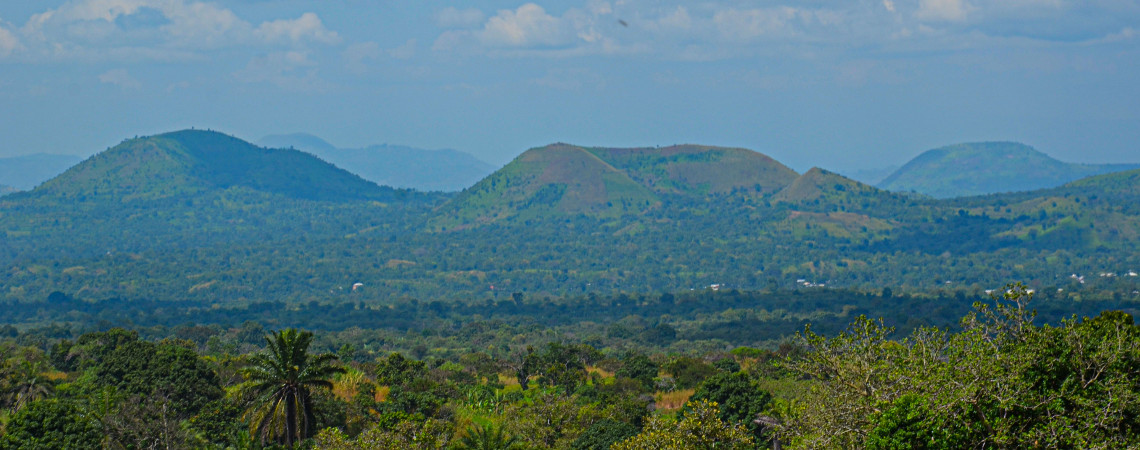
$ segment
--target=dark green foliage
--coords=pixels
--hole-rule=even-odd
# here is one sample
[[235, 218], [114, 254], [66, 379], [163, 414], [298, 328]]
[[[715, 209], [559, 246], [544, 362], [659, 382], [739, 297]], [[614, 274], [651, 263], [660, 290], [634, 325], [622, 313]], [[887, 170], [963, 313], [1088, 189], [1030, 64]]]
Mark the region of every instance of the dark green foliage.
[[729, 357], [727, 358], [723, 358], [718, 360], [713, 363], [713, 367], [720, 371], [725, 372], [732, 373], [739, 372], [741, 368], [740, 364], [733, 358]]
[[627, 423], [608, 419], [603, 419], [591, 425], [572, 445], [572, 448], [576, 450], [608, 450], [612, 444], [622, 441], [637, 434], [639, 429]]
[[222, 445], [232, 443], [242, 435], [248, 436], [248, 431], [241, 420], [243, 411], [240, 406], [231, 401], [223, 399], [208, 403], [193, 417], [189, 419], [189, 427], [200, 437], [213, 444]]
[[704, 381], [689, 400], [693, 402], [703, 400], [717, 403], [719, 411], [719, 417], [727, 423], [744, 425], [760, 440], [763, 430], [753, 422], [767, 407], [772, 398], [771, 394], [758, 387], [749, 375], [741, 372], [726, 372], [722, 371]]
[[654, 384], [660, 368], [658, 364], [653, 361], [646, 355], [639, 353], [633, 353], [624, 358], [621, 367], [614, 373], [618, 377], [628, 378], [639, 382], [644, 390], [650, 391], [654, 390]]
[[122, 394], [153, 398], [162, 398], [170, 402], [176, 415], [186, 417], [203, 408], [206, 404], [221, 398], [223, 394], [217, 375], [205, 363], [200, 360], [196, 351], [180, 345], [165, 342], [157, 344], [141, 341], [130, 341], [122, 344], [106, 355], [95, 371], [98, 383], [114, 387]]
[[942, 423], [942, 418], [931, 412], [927, 399], [909, 393], [897, 399], [877, 418], [875, 427], [869, 433], [866, 440], [866, 449], [871, 450], [950, 450], [964, 448], [965, 438], [955, 433], [962, 431], [954, 424]]
[[717, 368], [707, 363], [700, 359], [682, 356], [672, 360], [664, 366], [664, 370], [672, 375], [678, 389], [688, 389], [697, 387], [703, 381], [717, 372]]
[[73, 402], [48, 399], [32, 402], [11, 417], [6, 428], [6, 434], [0, 438], [0, 449], [77, 449], [100, 448], [103, 440], [103, 432], [100, 423]]

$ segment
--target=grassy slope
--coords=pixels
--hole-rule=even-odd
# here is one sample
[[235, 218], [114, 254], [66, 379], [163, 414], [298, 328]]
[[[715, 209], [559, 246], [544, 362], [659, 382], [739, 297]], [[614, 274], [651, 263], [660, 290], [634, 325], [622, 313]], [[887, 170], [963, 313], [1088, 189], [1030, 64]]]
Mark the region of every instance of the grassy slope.
[[722, 194], [741, 189], [761, 193], [769, 193], [782, 188], [792, 182], [798, 174], [767, 156], [750, 150], [691, 145], [681, 145], [662, 148], [592, 148], [590, 152], [627, 173], [641, 184], [659, 193], [683, 194], [702, 196], [710, 194]]

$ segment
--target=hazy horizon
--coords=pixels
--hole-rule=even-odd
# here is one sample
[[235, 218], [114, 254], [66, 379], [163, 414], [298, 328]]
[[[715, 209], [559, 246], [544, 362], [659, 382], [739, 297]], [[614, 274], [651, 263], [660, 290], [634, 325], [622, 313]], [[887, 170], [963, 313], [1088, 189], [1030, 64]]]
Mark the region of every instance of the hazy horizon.
[[645, 0], [536, 2], [474, 1], [459, 9], [444, 2], [118, 0], [53, 1], [0, 3], [0, 157], [35, 153], [92, 154], [127, 138], [193, 127], [214, 129], [254, 142], [268, 134], [310, 133], [343, 148], [385, 143], [461, 150], [498, 166], [527, 149], [555, 142], [621, 147], [691, 143], [750, 148], [802, 171], [814, 165], [842, 171], [900, 165], [925, 150], [961, 142], [1018, 140], [1066, 162], [1121, 163], [1140, 162], [1140, 83], [1136, 83], [1140, 3], [1114, 0], [1092, 1], [872, 0], [849, 2], [650, 2]]

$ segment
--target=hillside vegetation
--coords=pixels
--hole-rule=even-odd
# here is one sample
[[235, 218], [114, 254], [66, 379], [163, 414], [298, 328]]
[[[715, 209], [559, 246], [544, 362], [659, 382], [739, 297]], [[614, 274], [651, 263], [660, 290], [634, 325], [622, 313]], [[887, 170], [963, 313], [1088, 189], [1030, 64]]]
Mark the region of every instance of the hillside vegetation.
[[536, 295], [574, 295], [680, 291], [717, 285], [732, 289], [893, 288], [903, 292], [956, 291], [975, 296], [1015, 279], [1065, 298], [1135, 298], [1140, 267], [1140, 205], [1136, 171], [1107, 174], [1045, 190], [942, 200], [881, 190], [817, 168], [801, 176], [765, 156], [746, 150], [694, 146], [630, 149], [601, 149], [559, 144], [533, 149], [472, 187], [455, 195], [419, 193], [376, 186], [299, 151], [262, 149], [218, 133], [187, 131], [127, 141], [31, 191], [0, 198], [0, 298], [40, 302], [53, 291], [95, 299], [114, 297], [225, 302], [344, 300], [380, 302], [409, 298], [481, 301], [520, 291]]

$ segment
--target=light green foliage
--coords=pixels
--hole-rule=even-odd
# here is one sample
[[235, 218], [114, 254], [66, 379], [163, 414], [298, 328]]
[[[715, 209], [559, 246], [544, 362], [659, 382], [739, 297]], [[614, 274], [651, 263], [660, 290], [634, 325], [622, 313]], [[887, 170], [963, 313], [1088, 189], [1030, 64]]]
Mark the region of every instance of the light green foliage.
[[451, 424], [429, 419], [421, 422], [403, 421], [388, 427], [378, 425], [371, 427], [353, 438], [336, 428], [326, 428], [314, 437], [314, 449], [326, 450], [436, 450], [446, 446], [452, 435]]
[[889, 329], [867, 319], [860, 319], [846, 332], [829, 340], [807, 331], [804, 335], [811, 350], [802, 361], [789, 363], [794, 370], [819, 380], [814, 389], [797, 410], [787, 412], [781, 434], [803, 448], [849, 448], [871, 446], [882, 448], [937, 448], [934, 444], [973, 448], [1127, 448], [1140, 445], [1140, 397], [1135, 389], [1140, 383], [1140, 334], [1128, 314], [1107, 312], [1093, 319], [1067, 320], [1057, 327], [1033, 325], [1034, 313], [1026, 306], [1031, 296], [1021, 285], [1011, 285], [995, 307], [981, 305], [963, 320], [963, 331], [952, 335], [933, 329], [919, 329], [901, 342], [888, 339]]
[[735, 449], [742, 450], [755, 448], [754, 438], [744, 426], [727, 423], [721, 419], [717, 404], [704, 401], [696, 401], [686, 405], [690, 412], [674, 424], [660, 417], [652, 418], [642, 432], [636, 436], [613, 445], [612, 450], [687, 449]]
[[561, 394], [556, 391], [537, 393], [530, 402], [517, 403], [505, 409], [502, 415], [505, 432], [513, 436], [518, 436], [527, 446], [548, 447], [564, 446], [572, 443], [596, 417], [583, 415], [580, 407], [573, 398]]
[[39, 348], [19, 346], [6, 342], [0, 342], [0, 407], [13, 412], [17, 412], [32, 401], [47, 397], [54, 389], [54, 383], [44, 374], [52, 369], [50, 362]]

